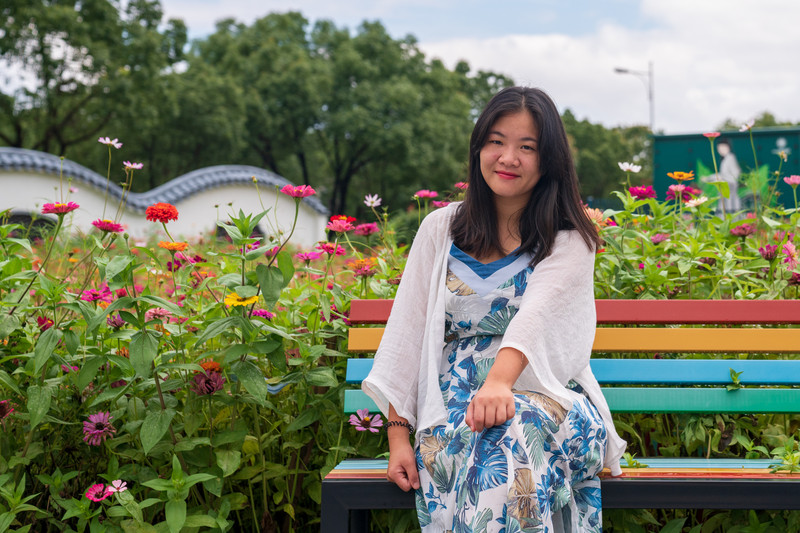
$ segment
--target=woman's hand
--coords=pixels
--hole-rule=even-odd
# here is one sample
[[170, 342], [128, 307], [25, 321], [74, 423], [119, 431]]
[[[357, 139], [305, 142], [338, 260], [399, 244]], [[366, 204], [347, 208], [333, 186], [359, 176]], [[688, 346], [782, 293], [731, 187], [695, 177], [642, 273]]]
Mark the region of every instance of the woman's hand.
[[401, 489], [406, 492], [413, 488], [418, 489], [420, 485], [415, 456], [413, 449], [408, 437], [408, 431], [403, 427], [393, 427], [389, 429], [389, 444], [390, 452], [387, 473], [387, 479], [393, 482]]
[[514, 416], [515, 412], [515, 400], [510, 385], [487, 378], [484, 384], [473, 398], [467, 409], [465, 421], [473, 432], [478, 432], [491, 427], [502, 424]]

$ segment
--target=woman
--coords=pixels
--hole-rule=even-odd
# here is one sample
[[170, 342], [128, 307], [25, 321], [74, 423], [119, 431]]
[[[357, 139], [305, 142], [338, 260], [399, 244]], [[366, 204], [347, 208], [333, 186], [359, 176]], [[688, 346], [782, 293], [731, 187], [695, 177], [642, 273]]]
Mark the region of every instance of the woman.
[[[608, 407], [588, 365], [596, 322], [592, 282], [597, 233], [583, 210], [565, 131], [553, 101], [539, 89], [512, 87], [496, 94], [478, 119], [470, 143], [469, 186], [464, 203], [453, 204], [426, 217], [414, 241], [374, 365], [362, 387], [387, 416], [390, 456], [387, 477], [404, 490], [416, 489], [418, 515], [423, 531], [602, 531], [598, 472], [606, 465], [617, 475], [625, 443], [615, 432]], [[415, 446], [408, 440], [416, 425]]]

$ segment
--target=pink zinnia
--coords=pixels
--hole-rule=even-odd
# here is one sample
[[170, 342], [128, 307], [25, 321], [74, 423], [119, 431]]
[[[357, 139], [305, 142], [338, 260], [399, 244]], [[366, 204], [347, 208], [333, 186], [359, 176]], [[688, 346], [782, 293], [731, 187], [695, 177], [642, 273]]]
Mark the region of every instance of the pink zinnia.
[[656, 198], [656, 193], [652, 186], [633, 186], [629, 188], [629, 192], [633, 198], [640, 199], [645, 199]]
[[108, 438], [113, 436], [116, 431], [114, 427], [110, 422], [111, 417], [110, 413], [102, 411], [88, 416], [89, 420], [84, 422], [83, 433], [84, 431], [84, 441], [91, 446], [99, 446]]
[[730, 233], [735, 236], [740, 237], [746, 237], [755, 233], [756, 229], [754, 224], [745, 223], [730, 229]]
[[168, 318], [172, 316], [171, 312], [165, 309], [161, 308], [150, 308], [145, 313], [145, 317], [146, 321], [157, 319], [162, 320]]
[[275, 317], [275, 314], [263, 309], [257, 309], [252, 311], [252, 316], [256, 316], [268, 319], [269, 320]]
[[708, 133], [703, 133], [703, 137], [704, 136], [708, 138], [715, 138], [720, 136], [722, 134], [719, 132], [706, 132]]
[[445, 207], [451, 203], [452, 202], [446, 201], [442, 201], [432, 200], [432, 205], [437, 208], [440, 208]]
[[209, 395], [223, 389], [226, 380], [219, 372], [209, 371], [195, 373], [190, 386], [192, 391], [199, 396]]
[[438, 192], [425, 189], [421, 190], [418, 190], [415, 194], [416, 197], [421, 198], [435, 198], [438, 196]]
[[11, 414], [14, 410], [11, 403], [7, 400], [2, 400], [0, 403], [0, 421], [1, 421]]
[[65, 203], [47, 203], [43, 204], [42, 211], [41, 209], [42, 214], [50, 214], [63, 215], [75, 210], [79, 208], [78, 204], [74, 202], [69, 202]]
[[113, 299], [112, 293], [110, 291], [107, 286], [103, 286], [99, 289], [92, 289], [84, 290], [80, 296], [80, 300], [92, 302], [99, 301], [110, 303]]
[[315, 194], [316, 192], [312, 187], [308, 185], [304, 185], [294, 186], [290, 184], [286, 184], [280, 191], [280, 192], [288, 195], [295, 198], [304, 198]]
[[358, 431], [369, 431], [374, 433], [378, 433], [378, 428], [383, 426], [380, 413], [370, 417], [368, 409], [357, 409], [357, 415], [351, 415], [349, 421], [351, 425], [355, 426]]
[[346, 250], [341, 246], [337, 244], [326, 242], [321, 242], [316, 245], [316, 248], [330, 255], [342, 256], [346, 254]]
[[40, 316], [37, 319], [37, 324], [41, 332], [45, 331], [54, 325], [54, 320], [44, 317]]
[[343, 233], [350, 231], [354, 229], [354, 227], [352, 223], [346, 220], [338, 219], [332, 219], [326, 226], [327, 230], [336, 232]]
[[468, 188], [468, 184], [464, 182], [458, 182], [454, 184], [455, 188], [462, 190], [466, 190]]
[[765, 260], [772, 261], [776, 259], [778, 255], [778, 245], [770, 245], [768, 244], [763, 247], [759, 247], [759, 252]]
[[360, 224], [356, 226], [354, 231], [355, 235], [364, 236], [368, 236], [373, 234], [379, 232], [378, 224], [373, 222], [369, 223]]
[[783, 262], [788, 264], [787, 268], [790, 270], [794, 270], [797, 266], [800, 261], [795, 245], [791, 242], [787, 242], [783, 247], [783, 251], [786, 256]]
[[116, 223], [114, 221], [106, 219], [99, 219], [90, 223], [103, 232], [112, 233], [120, 233], [124, 231], [124, 225]]
[[114, 329], [120, 329], [125, 325], [125, 321], [121, 317], [119, 314], [109, 314], [107, 318], [107, 325]]
[[106, 488], [105, 484], [95, 484], [90, 487], [85, 493], [85, 497], [95, 502], [99, 502], [104, 500], [110, 496], [113, 492]]
[[303, 252], [295, 254], [295, 258], [296, 258], [307, 263], [311, 261], [316, 260], [320, 258], [323, 252]]
[[791, 176], [785, 177], [784, 176], [783, 181], [794, 188], [800, 185], [800, 175], [793, 175]]

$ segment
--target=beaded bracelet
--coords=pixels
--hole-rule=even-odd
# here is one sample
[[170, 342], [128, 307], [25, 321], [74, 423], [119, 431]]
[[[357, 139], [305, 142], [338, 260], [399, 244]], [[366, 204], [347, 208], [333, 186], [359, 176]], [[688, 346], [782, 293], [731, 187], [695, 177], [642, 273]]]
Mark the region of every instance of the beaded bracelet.
[[414, 432], [414, 427], [408, 422], [401, 421], [397, 420], [392, 420], [394, 421], [388, 421], [386, 425], [387, 430], [389, 429], [387, 428], [394, 426], [405, 427], [409, 430], [409, 434]]

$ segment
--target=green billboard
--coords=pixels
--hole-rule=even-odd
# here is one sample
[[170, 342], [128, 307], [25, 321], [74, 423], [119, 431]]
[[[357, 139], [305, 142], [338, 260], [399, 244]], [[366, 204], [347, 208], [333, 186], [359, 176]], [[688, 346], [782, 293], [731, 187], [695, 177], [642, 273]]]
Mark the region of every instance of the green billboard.
[[[753, 189], [757, 191], [764, 202], [769, 200], [772, 205], [782, 204], [786, 207], [795, 207], [791, 187], [782, 181], [784, 176], [800, 175], [800, 127], [784, 127], [780, 128], [756, 128], [751, 131], [723, 131], [714, 141], [714, 145], [727, 142], [741, 172], [738, 181], [738, 193], [742, 209], [750, 209], [753, 204]], [[696, 134], [654, 135], [653, 140], [654, 165], [653, 169], [654, 187], [660, 200], [665, 199], [669, 185], [676, 183], [666, 174], [676, 171], [686, 172], [693, 171], [696, 178], [686, 184], [701, 189], [708, 198], [717, 198], [718, 193], [715, 187], [709, 183], [704, 183], [702, 178], [708, 178], [715, 174], [715, 169], [710, 140], [701, 133]], [[715, 148], [717, 172], [721, 171], [721, 157]], [[785, 162], [781, 154], [786, 156]]]

